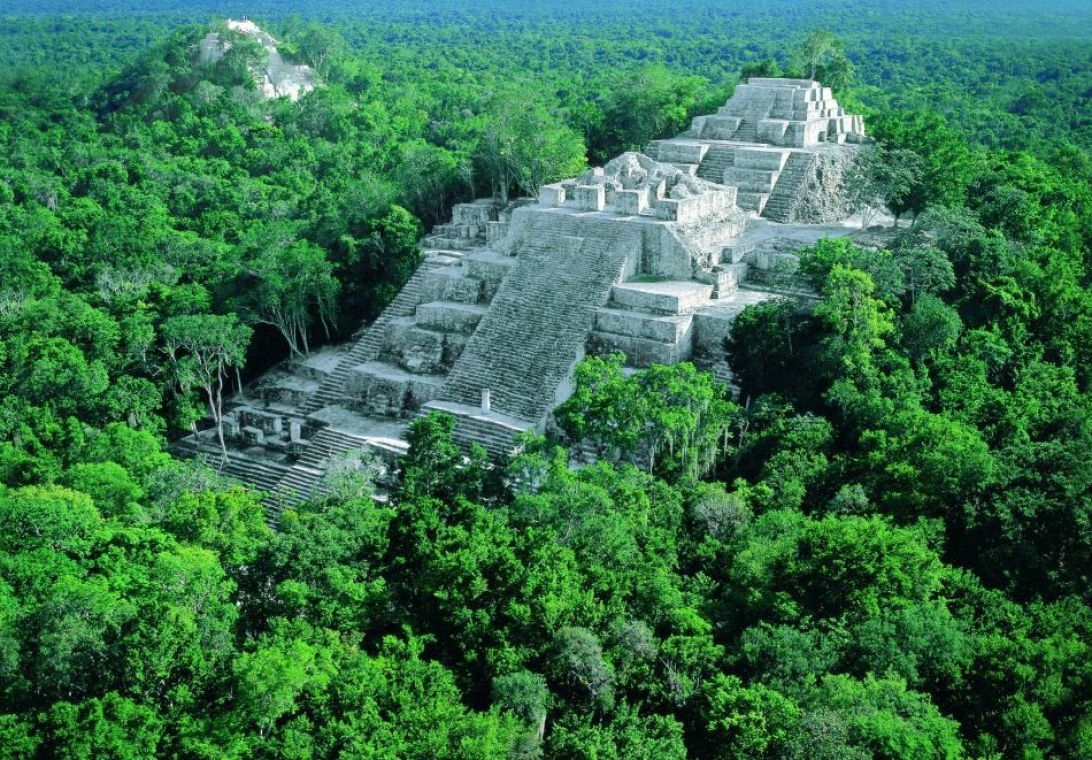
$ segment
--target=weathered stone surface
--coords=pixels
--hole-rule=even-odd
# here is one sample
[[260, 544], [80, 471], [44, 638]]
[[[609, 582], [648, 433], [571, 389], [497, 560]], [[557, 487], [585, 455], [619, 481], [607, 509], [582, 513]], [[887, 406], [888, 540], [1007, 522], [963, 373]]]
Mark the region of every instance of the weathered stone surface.
[[612, 300], [622, 306], [662, 314], [687, 314], [707, 303], [711, 298], [713, 286], [695, 281], [680, 282], [675, 280], [666, 282], [629, 282], [616, 285], [612, 290]]
[[844, 186], [848, 174], [862, 147], [845, 145], [800, 155], [786, 170], [783, 181], [770, 197], [764, 215], [776, 221], [790, 223], [826, 224], [848, 218], [855, 210], [849, 204]]
[[[696, 117], [686, 137], [764, 143], [771, 145], [800, 148], [813, 147], [821, 143], [855, 141], [865, 137], [862, 117], [846, 114], [834, 99], [830, 89], [810, 80], [751, 78], [746, 83], [738, 85], [732, 96], [715, 115]], [[674, 156], [680, 149], [672, 146], [669, 153]]]
[[668, 162], [685, 157], [695, 162], [696, 177], [736, 188], [735, 201], [740, 208], [782, 222], [822, 224], [838, 221], [851, 215], [844, 186], [848, 168], [856, 158], [858, 144], [866, 141], [862, 117], [846, 114], [833, 98], [829, 89], [809, 80], [753, 78], [740, 85], [716, 114], [696, 118], [687, 132], [675, 138], [651, 142], [646, 151], [655, 160]]
[[407, 372], [395, 366], [381, 362], [368, 362], [351, 369], [346, 382], [347, 395], [355, 401], [354, 406], [368, 413], [383, 417], [396, 417], [408, 415], [440, 394], [442, 381], [434, 376]]

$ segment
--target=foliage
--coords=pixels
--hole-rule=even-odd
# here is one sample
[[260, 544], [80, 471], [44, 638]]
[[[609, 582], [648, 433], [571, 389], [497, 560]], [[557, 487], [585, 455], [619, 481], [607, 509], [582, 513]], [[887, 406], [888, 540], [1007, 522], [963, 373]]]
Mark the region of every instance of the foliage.
[[[664, 3], [528, 4], [297, 3], [298, 18], [267, 2], [250, 9], [282, 39], [287, 55], [315, 66], [326, 85], [295, 103], [259, 99], [250, 72], [264, 54], [242, 37], [219, 62], [194, 58], [212, 6], [201, 1], [165, 12], [125, 0], [92, 14], [79, 4], [12, 0], [0, 25], [0, 503], [0, 754], [15, 757], [794, 758], [1092, 756], [1092, 468], [1092, 298], [1088, 9], [1061, 1], [1033, 6], [1000, 0], [984, 15], [934, 0], [914, 4], [818, 2], [805, 14], [787, 0], [752, 3], [747, 13], [696, 0], [685, 17]], [[472, 194], [525, 192], [605, 158], [683, 129], [695, 113], [711, 112], [740, 78], [788, 71], [833, 84], [852, 112], [863, 108], [878, 143], [856, 180], [861, 204], [885, 204], [901, 218], [884, 245], [822, 240], [803, 253], [802, 270], [823, 300], [769, 301], [741, 313], [725, 346], [742, 406], [689, 364], [624, 373], [622, 357], [592, 358], [578, 365], [575, 394], [555, 415], [572, 442], [592, 443], [600, 461], [573, 469], [561, 443], [530, 435], [507, 464], [456, 446], [451, 417], [415, 419], [397, 483], [377, 501], [374, 461], [348, 458], [330, 473], [328, 494], [284, 512], [272, 532], [258, 497], [194, 463], [173, 463], [162, 442], [218, 408], [240, 376], [339, 336], [378, 314], [420, 262], [420, 232]]]
[[671, 480], [693, 480], [709, 472], [727, 448], [735, 405], [726, 399], [724, 387], [715, 383], [709, 375], [696, 372], [693, 365], [686, 363], [670, 366], [656, 366], [629, 376], [623, 375], [624, 355], [616, 354], [606, 358], [590, 357], [579, 364], [575, 372], [576, 386], [573, 396], [556, 411], [558, 422], [576, 442], [586, 438], [607, 452], [616, 451], [619, 456], [632, 460], [646, 459], [648, 472], [654, 471]]

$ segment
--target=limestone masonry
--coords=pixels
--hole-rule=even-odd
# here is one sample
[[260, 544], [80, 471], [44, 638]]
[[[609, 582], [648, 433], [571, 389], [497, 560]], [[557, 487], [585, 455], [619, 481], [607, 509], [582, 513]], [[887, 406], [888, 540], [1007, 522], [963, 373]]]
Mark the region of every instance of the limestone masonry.
[[[454, 415], [460, 444], [478, 443], [495, 455], [510, 454], [521, 431], [546, 431], [552, 409], [570, 395], [573, 367], [588, 353], [625, 352], [632, 367], [691, 360], [729, 380], [722, 347], [733, 319], [745, 306], [788, 295], [804, 295], [795, 279], [796, 250], [821, 238], [851, 235], [840, 185], [864, 138], [862, 118], [845, 114], [827, 89], [812, 80], [749, 79], [716, 114], [698, 117], [683, 135], [650, 143], [644, 153], [627, 153], [574, 179], [541, 187], [538, 199], [502, 208], [488, 200], [455, 206], [452, 220], [422, 240], [425, 261], [386, 310], [352, 342], [288, 364], [265, 375], [229, 413], [227, 434], [234, 444], [225, 471], [270, 493], [272, 505], [290, 505], [321, 489], [330, 459], [363, 446], [393, 457], [405, 449], [404, 434], [412, 417], [436, 410]], [[185, 443], [192, 453], [211, 452], [211, 440], [198, 435]]]

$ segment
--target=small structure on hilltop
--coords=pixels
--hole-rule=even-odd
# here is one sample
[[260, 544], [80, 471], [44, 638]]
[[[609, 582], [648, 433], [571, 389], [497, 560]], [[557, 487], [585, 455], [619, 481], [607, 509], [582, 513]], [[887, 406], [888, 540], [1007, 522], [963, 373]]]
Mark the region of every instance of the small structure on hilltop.
[[[251, 72], [259, 90], [266, 99], [286, 97], [294, 101], [316, 88], [317, 78], [311, 67], [304, 64], [288, 63], [277, 49], [278, 41], [246, 17], [240, 20], [228, 19], [226, 23], [228, 31], [238, 34], [253, 36], [265, 49], [268, 56], [263, 68]], [[231, 45], [230, 39], [225, 39], [216, 31], [208, 33], [201, 43], [198, 55], [200, 63], [214, 62], [222, 58]]]
[[[651, 143], [644, 153], [624, 153], [603, 167], [542, 188], [538, 200], [501, 208], [489, 200], [455, 206], [453, 219], [422, 240], [426, 260], [386, 310], [351, 343], [287, 364], [263, 377], [252, 391], [256, 402], [236, 407], [228, 422], [237, 446], [225, 468], [290, 504], [321, 489], [324, 470], [338, 453], [365, 447], [394, 456], [403, 451], [405, 429], [415, 415], [441, 410], [457, 418], [455, 437], [462, 444], [478, 443], [497, 456], [511, 453], [521, 432], [547, 430], [552, 410], [572, 393], [573, 368], [587, 353], [625, 352], [632, 367], [691, 360], [729, 380], [722, 347], [733, 320], [747, 305], [791, 295], [814, 297], [795, 277], [797, 250], [822, 238], [852, 234], [841, 222], [853, 212], [841, 197], [841, 183], [865, 136], [861, 118], [844, 114], [827, 89], [805, 80], [751, 79], [716, 114], [697, 118], [684, 135]], [[196, 437], [188, 442], [194, 452], [204, 444]]]

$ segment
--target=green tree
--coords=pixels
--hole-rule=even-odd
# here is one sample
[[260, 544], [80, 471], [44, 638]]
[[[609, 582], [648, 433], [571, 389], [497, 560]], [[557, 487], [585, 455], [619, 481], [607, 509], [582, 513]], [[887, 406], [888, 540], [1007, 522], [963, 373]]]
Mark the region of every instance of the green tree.
[[269, 539], [270, 531], [266, 523], [265, 512], [256, 495], [245, 489], [237, 487], [223, 490], [205, 490], [180, 494], [159, 521], [160, 526], [184, 542], [210, 549], [218, 553], [220, 562], [228, 571], [245, 572], [244, 568], [255, 561], [259, 550]]
[[299, 701], [309, 692], [320, 693], [326, 689], [338, 671], [328, 649], [282, 630], [263, 637], [253, 651], [242, 653], [233, 666], [238, 685], [240, 711], [257, 729], [261, 738], [269, 737], [279, 720], [297, 709]]
[[941, 115], [927, 111], [914, 111], [909, 113], [891, 112], [871, 121], [873, 133], [880, 144], [889, 149], [910, 151], [920, 158], [921, 173], [920, 180], [911, 183], [908, 191], [898, 195], [899, 208], [916, 215], [932, 206], [958, 208], [963, 204], [967, 188], [974, 175], [977, 159], [963, 137], [950, 127]]
[[826, 678], [806, 704], [814, 712], [830, 710], [844, 719], [849, 744], [865, 750], [874, 758], [958, 758], [964, 755], [957, 723], [941, 714], [925, 695], [907, 689], [901, 679], [867, 677], [861, 682], [845, 676], [834, 675]]
[[513, 88], [499, 90], [484, 106], [482, 114], [483, 125], [476, 156], [492, 186], [493, 196], [507, 204], [510, 192], [514, 187], [529, 196], [536, 198], [541, 185], [578, 174], [585, 167], [585, 148], [582, 137], [552, 114], [546, 100], [525, 89]]
[[854, 80], [854, 66], [844, 53], [844, 42], [830, 32], [823, 30], [814, 30], [809, 32], [800, 48], [795, 51], [792, 58], [792, 70], [799, 75], [814, 80], [819, 80], [827, 86], [837, 89], [844, 89]]
[[223, 434], [223, 403], [228, 369], [242, 366], [252, 330], [239, 322], [234, 316], [196, 315], [173, 317], [165, 321], [162, 328], [165, 353], [171, 364], [176, 382], [183, 391], [196, 387], [203, 390], [210, 414], [216, 427], [218, 438], [225, 458], [228, 454]]
[[638, 706], [623, 703], [616, 708], [609, 720], [600, 722], [588, 716], [569, 715], [553, 729], [547, 741], [548, 756], [571, 758], [575, 760], [622, 760], [632, 758], [636, 760], [681, 760], [687, 756], [680, 723], [673, 716], [658, 714], [642, 714]]
[[708, 687], [704, 709], [706, 723], [705, 728], [709, 735], [709, 750], [712, 757], [734, 758], [738, 757], [759, 758], [784, 756], [791, 736], [800, 718], [800, 709], [792, 700], [761, 684], [746, 686], [735, 676], [717, 675]]
[[550, 694], [544, 678], [537, 674], [526, 671], [521, 671], [493, 678], [492, 688], [493, 703], [503, 710], [507, 710], [515, 715], [529, 732], [535, 744], [540, 744], [545, 736], [546, 725]]
[[561, 681], [570, 685], [595, 707], [604, 710], [610, 709], [614, 702], [613, 674], [603, 655], [602, 648], [598, 639], [592, 631], [578, 627], [568, 627], [560, 630], [555, 637], [556, 657], [554, 665], [558, 676]]
[[895, 213], [893, 224], [897, 226], [899, 217], [909, 209], [909, 200], [912, 192], [921, 182], [924, 171], [924, 161], [919, 155], [910, 150], [877, 145], [863, 150], [852, 166], [846, 183], [853, 207], [862, 214], [863, 225], [869, 226], [876, 213], [886, 207]]
[[163, 719], [155, 710], [116, 693], [109, 693], [100, 698], [90, 699], [77, 704], [58, 702], [50, 709], [46, 723], [51, 748], [55, 757], [77, 760], [88, 758], [109, 758], [117, 760], [150, 760], [158, 756], [164, 733]]
[[815, 310], [815, 316], [830, 330], [823, 342], [824, 357], [837, 373], [853, 378], [868, 373], [873, 364], [873, 354], [886, 346], [885, 338], [894, 331], [894, 323], [889, 309], [880, 301], [872, 297], [876, 289], [872, 278], [862, 271], [835, 264], [823, 286], [823, 299]]
[[[276, 238], [262, 240], [258, 254], [245, 264], [249, 276], [254, 278], [256, 284], [246, 289], [245, 310], [254, 324], [267, 324], [277, 329], [286, 342], [293, 356], [309, 355], [309, 335], [312, 322], [316, 316], [323, 325], [329, 339], [329, 323], [335, 313], [339, 285], [333, 274], [333, 268], [322, 249], [306, 241]], [[263, 232], [263, 239], [268, 237], [269, 230]]]
[[593, 131], [590, 137], [591, 149], [596, 162], [603, 163], [624, 151], [644, 151], [650, 140], [670, 136], [684, 130], [688, 125], [692, 116], [715, 108], [716, 100], [709, 95], [709, 82], [702, 77], [678, 75], [661, 65], [647, 65], [617, 76], [610, 84], [602, 106], [603, 116], [603, 128]]
[[699, 372], [689, 362], [666, 366], [657, 365], [628, 376], [623, 372], [624, 354], [614, 354], [606, 358], [589, 357], [578, 365], [575, 372], [576, 387], [572, 396], [556, 412], [558, 422], [573, 440], [589, 439], [608, 452], [630, 459], [646, 459], [649, 472], [656, 471], [673, 480], [693, 480], [710, 471], [726, 452], [737, 407], [726, 398], [725, 389], [708, 374]]
[[334, 29], [329, 26], [312, 22], [300, 33], [295, 41], [304, 60], [322, 76], [327, 76], [335, 59], [344, 52], [345, 42], [341, 35]]

